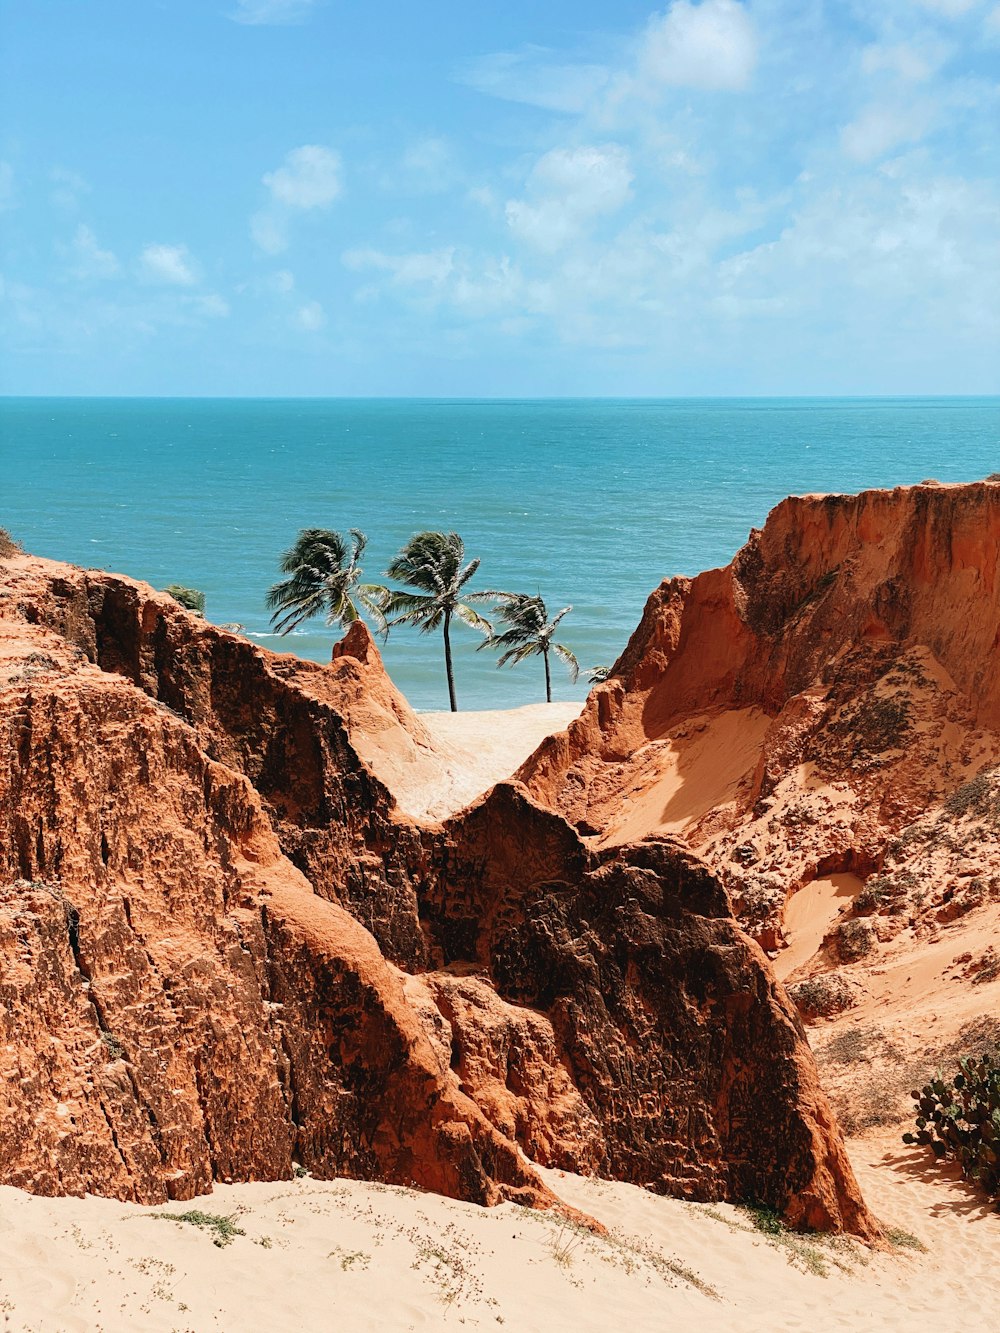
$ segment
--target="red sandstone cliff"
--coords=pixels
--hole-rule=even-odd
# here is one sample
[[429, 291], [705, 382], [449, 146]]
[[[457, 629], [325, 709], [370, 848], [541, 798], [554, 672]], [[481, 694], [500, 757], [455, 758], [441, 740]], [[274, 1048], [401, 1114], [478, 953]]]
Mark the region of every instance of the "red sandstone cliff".
[[351, 743], [344, 716], [384, 706], [404, 729], [412, 723], [388, 695], [365, 698], [364, 658], [349, 651], [328, 668], [274, 655], [201, 622], [141, 583], [21, 557], [0, 563], [0, 1024], [0, 1180], [44, 1192], [88, 1190], [147, 1200], [189, 1196], [220, 1178], [280, 1178], [298, 1161], [313, 1171], [409, 1182], [486, 1204], [507, 1197], [546, 1206], [554, 1201], [519, 1150], [543, 1162], [606, 1173], [697, 1198], [751, 1198], [777, 1206], [794, 1224], [876, 1232], [859, 1196], [795, 1013], [759, 951], [734, 925], [725, 893], [704, 865], [667, 840], [639, 848], [596, 850], [519, 788], [501, 787], [446, 827], [410, 823]]
[[986, 1042], [1000, 1046], [998, 940], [1000, 933], [1000, 484], [923, 485], [911, 489], [785, 499], [726, 568], [661, 584], [608, 682], [594, 690], [578, 722], [544, 744], [519, 772], [530, 791], [605, 848], [667, 833], [702, 855], [723, 878], [745, 927], [769, 949], [809, 1018], [840, 1011], [883, 1057], [880, 1096], [892, 1111], [849, 1114], [853, 1126], [898, 1117], [907, 1104], [904, 1092], [937, 1062]]
[[[773, 863], [800, 883], [822, 868], [869, 870], [883, 854], [887, 838], [955, 788], [995, 753], [995, 733], [1000, 721], [1000, 673], [996, 670], [1000, 632], [1000, 485], [944, 486], [931, 482], [918, 487], [850, 496], [800, 496], [783, 501], [727, 568], [665, 582], [654, 594], [610, 681], [593, 692], [579, 721], [541, 747], [519, 773], [534, 794], [581, 825], [616, 841], [627, 805], [644, 805], [628, 826], [629, 837], [669, 828], [705, 850], [714, 864], [725, 865], [737, 842], [751, 843], [729, 865], [738, 884], [741, 864], [752, 864], [758, 878]], [[839, 815], [815, 828], [808, 817], [790, 838], [789, 802], [821, 787]], [[649, 774], [663, 775], [673, 765], [659, 810], [646, 799]], [[703, 770], [711, 757], [718, 780], [714, 791]], [[669, 802], [684, 785], [692, 788], [687, 799]]]

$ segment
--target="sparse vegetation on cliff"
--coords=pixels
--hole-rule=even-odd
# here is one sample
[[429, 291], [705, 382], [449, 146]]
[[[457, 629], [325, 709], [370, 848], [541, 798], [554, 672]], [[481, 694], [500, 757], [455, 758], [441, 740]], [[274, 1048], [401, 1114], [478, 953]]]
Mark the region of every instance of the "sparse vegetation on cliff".
[[22, 548], [20, 545], [11, 535], [8, 530], [4, 528], [0, 528], [0, 558], [6, 558], [22, 553]]
[[203, 591], [175, 584], [170, 584], [163, 590], [186, 609], [199, 615], [204, 615], [206, 602], [206, 597]]
[[993, 768], [985, 768], [950, 795], [943, 803], [943, 809], [949, 815], [958, 817], [972, 815], [994, 822], [1000, 814], [1000, 794], [993, 780], [997, 774], [997, 770]]

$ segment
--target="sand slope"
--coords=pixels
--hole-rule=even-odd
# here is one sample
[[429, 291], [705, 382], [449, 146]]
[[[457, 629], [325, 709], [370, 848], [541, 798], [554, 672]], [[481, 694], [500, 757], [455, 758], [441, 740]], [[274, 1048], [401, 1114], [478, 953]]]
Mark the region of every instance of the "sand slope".
[[443, 819], [457, 812], [498, 782], [509, 777], [547, 736], [568, 726], [581, 713], [581, 701], [531, 704], [512, 709], [421, 713], [417, 718], [431, 738], [432, 749], [426, 756], [427, 766], [416, 781], [392, 788], [403, 810], [414, 816]]
[[[940, 1322], [973, 1331], [1000, 1327], [1000, 1288], [995, 1279], [1000, 1223], [948, 1169], [929, 1163], [893, 1140], [853, 1145], [852, 1159], [867, 1195], [885, 1222], [914, 1234], [929, 1248], [874, 1255], [850, 1240], [770, 1242], [734, 1207], [695, 1205], [655, 1196], [633, 1186], [546, 1172], [563, 1197], [600, 1218], [611, 1230], [607, 1240], [578, 1232], [556, 1218], [507, 1205], [487, 1210], [408, 1190], [349, 1181], [224, 1185], [202, 1200], [156, 1210], [100, 1199], [46, 1199], [0, 1188], [0, 1310], [10, 1333], [159, 1332], [342, 1330], [352, 1333], [449, 1328], [511, 1329], [521, 1333], [602, 1333], [614, 1327], [652, 1333], [684, 1325], [706, 1333], [859, 1330], [890, 1333]], [[155, 1217], [156, 1212], [182, 1213], [192, 1207], [234, 1218], [245, 1233], [221, 1249], [207, 1231]]]

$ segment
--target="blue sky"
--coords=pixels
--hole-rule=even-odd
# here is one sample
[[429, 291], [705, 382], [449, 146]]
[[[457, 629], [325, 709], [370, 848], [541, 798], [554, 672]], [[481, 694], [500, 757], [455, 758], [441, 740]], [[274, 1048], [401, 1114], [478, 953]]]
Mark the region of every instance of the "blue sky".
[[1000, 187], [997, 180], [1000, 5], [994, 0], [701, 0], [652, 9], [648, 4], [509, 0], [504, 5], [284, 0], [0, 0], [0, 392], [21, 394], [624, 395], [997, 392], [1000, 363]]

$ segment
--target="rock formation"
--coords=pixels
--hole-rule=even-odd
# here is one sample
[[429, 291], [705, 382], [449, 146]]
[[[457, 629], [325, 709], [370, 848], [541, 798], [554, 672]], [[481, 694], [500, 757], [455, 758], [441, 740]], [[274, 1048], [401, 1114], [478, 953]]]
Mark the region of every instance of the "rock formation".
[[535, 796], [610, 844], [664, 830], [680, 835], [723, 872], [731, 889], [749, 898], [775, 884], [792, 890], [820, 875], [843, 872], [865, 876], [881, 864], [891, 838], [997, 758], [996, 730], [1000, 722], [1000, 674], [995, 670], [1000, 626], [1000, 485], [947, 486], [930, 484], [851, 496], [796, 496], [781, 503], [727, 568], [664, 583], [649, 599], [642, 620], [608, 682], [594, 691], [579, 721], [541, 747], [519, 773]]
[[42, 1192], [95, 1192], [148, 1201], [192, 1196], [217, 1179], [282, 1178], [298, 1163], [319, 1175], [349, 1174], [417, 1185], [488, 1204], [505, 1198], [547, 1207], [556, 1202], [526, 1159], [617, 1176], [693, 1198], [747, 1198], [778, 1208], [792, 1224], [873, 1234], [795, 1013], [760, 951], [734, 924], [725, 891], [704, 864], [668, 837], [636, 847], [596, 847], [517, 785], [502, 785], [445, 826], [408, 820], [351, 739], [375, 718], [418, 739], [418, 724], [386, 681], [363, 633], [355, 630], [329, 668], [269, 653], [201, 621], [152, 589], [124, 578], [16, 556], [0, 563], [0, 1074], [0, 1181]]
[[729, 890], [742, 925], [770, 952], [807, 1019], [835, 1016], [880, 1033], [867, 1046], [888, 1051], [879, 1089], [885, 1120], [897, 1119], [919, 1071], [985, 1041], [1000, 1046], [1000, 1022], [987, 1030], [1000, 1002], [990, 951], [1000, 929], [1000, 485], [988, 482], [786, 499], [726, 568], [664, 582], [649, 599], [641, 622], [607, 683], [594, 690], [578, 722], [543, 745], [518, 773], [534, 797], [560, 812], [596, 845], [607, 848], [668, 833], [707, 860]]

